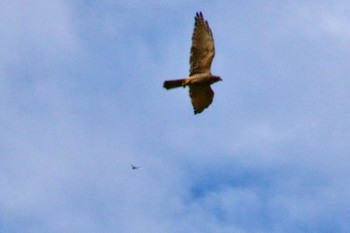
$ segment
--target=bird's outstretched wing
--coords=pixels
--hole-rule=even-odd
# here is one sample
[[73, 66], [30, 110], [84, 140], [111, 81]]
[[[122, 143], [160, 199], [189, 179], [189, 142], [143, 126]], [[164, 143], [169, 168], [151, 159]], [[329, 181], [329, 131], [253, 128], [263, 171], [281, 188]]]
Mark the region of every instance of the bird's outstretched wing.
[[201, 11], [197, 14], [196, 12], [194, 29], [192, 37], [192, 44], [190, 58], [190, 76], [194, 74], [203, 73], [210, 73], [211, 64], [213, 59], [215, 55], [215, 51], [213, 35], [208, 23], [204, 18]]
[[200, 113], [212, 103], [214, 95], [214, 93], [211, 88], [210, 85], [200, 85], [196, 86], [190, 86], [190, 87], [189, 91], [191, 100], [194, 110], [194, 112], [195, 114]]

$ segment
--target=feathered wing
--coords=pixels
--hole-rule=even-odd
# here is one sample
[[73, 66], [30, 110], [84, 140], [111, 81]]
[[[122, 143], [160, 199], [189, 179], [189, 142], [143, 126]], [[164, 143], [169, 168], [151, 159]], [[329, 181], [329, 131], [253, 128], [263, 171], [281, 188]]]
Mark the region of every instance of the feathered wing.
[[195, 114], [200, 113], [212, 103], [214, 95], [214, 93], [211, 88], [210, 85], [201, 85], [197, 86], [190, 86], [190, 87], [189, 91], [191, 100], [194, 110], [194, 112]]
[[190, 58], [190, 76], [194, 74], [203, 73], [210, 73], [210, 69], [212, 61], [215, 55], [215, 51], [213, 35], [208, 23], [204, 18], [201, 12], [196, 13], [195, 20], [195, 24], [193, 33], [192, 38], [192, 44]]

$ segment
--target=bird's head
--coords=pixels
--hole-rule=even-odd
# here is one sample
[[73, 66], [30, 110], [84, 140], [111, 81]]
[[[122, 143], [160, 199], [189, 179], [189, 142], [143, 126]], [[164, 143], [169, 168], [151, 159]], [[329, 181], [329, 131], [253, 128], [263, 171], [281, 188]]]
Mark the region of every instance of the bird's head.
[[219, 76], [212, 76], [212, 80], [211, 78], [213, 84], [214, 83], [219, 81], [223, 81], [221, 77]]

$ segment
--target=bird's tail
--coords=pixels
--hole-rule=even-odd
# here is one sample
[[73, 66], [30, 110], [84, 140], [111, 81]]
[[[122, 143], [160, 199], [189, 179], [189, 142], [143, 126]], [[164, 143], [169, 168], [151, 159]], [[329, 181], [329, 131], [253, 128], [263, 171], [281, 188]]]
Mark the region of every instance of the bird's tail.
[[185, 80], [186, 79], [179, 79], [175, 80], [168, 80], [164, 82], [163, 87], [167, 89], [171, 89], [183, 86], [183, 84]]

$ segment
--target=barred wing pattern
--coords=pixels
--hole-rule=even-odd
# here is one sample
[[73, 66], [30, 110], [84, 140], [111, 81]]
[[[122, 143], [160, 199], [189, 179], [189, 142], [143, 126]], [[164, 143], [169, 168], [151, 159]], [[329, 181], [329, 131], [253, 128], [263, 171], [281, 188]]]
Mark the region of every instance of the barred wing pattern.
[[214, 42], [212, 32], [207, 21], [204, 18], [202, 12], [197, 12], [195, 18], [194, 30], [193, 30], [191, 51], [190, 58], [190, 74], [187, 78], [172, 80], [168, 80], [164, 81], [163, 86], [167, 90], [180, 87], [189, 87], [189, 93], [195, 114], [201, 113], [205, 109], [209, 107], [213, 100], [214, 94], [213, 90], [211, 89], [211, 85], [219, 81], [222, 81], [221, 77], [211, 74], [211, 66], [215, 53]]
[[205, 21], [201, 11], [200, 13], [196, 13], [195, 20], [195, 24], [193, 33], [192, 38], [192, 43], [190, 59], [190, 76], [200, 73], [210, 73], [210, 69], [212, 61], [215, 55], [214, 41], [213, 37], [212, 32], [207, 21]]

